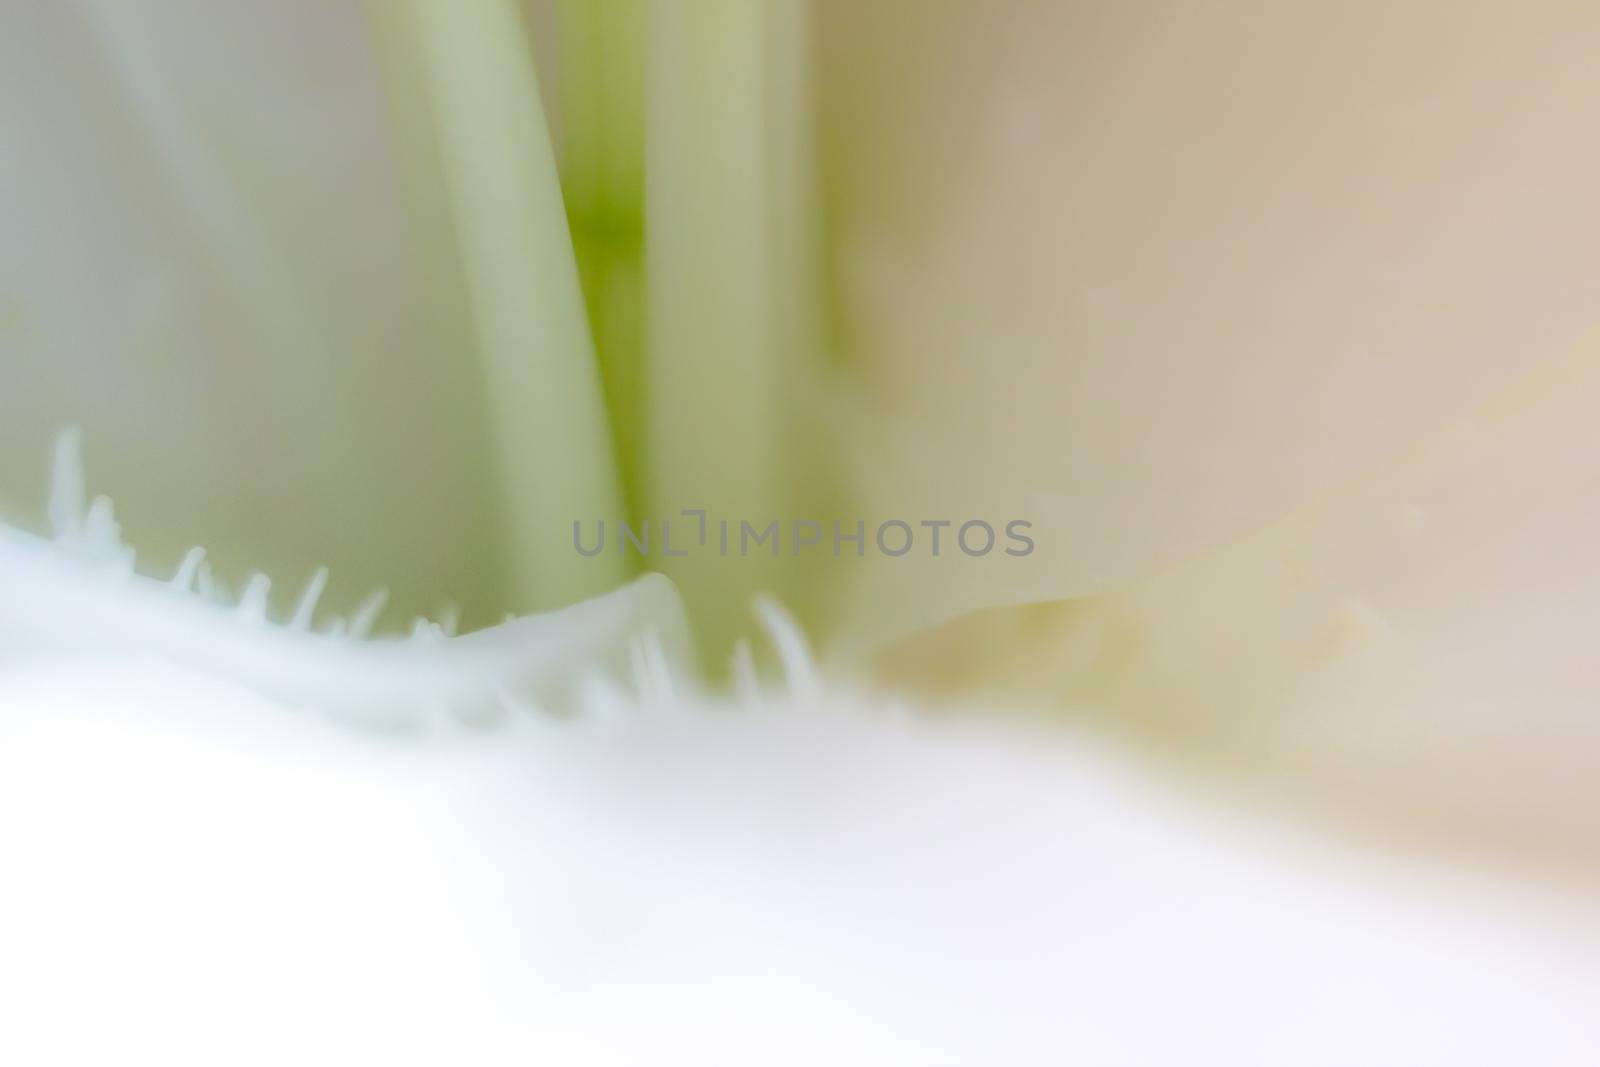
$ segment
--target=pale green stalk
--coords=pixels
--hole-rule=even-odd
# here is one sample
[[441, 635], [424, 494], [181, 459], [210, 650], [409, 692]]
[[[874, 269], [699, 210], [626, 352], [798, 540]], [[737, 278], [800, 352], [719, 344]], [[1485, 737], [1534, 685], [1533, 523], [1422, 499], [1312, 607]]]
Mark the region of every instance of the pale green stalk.
[[[431, 94], [419, 42], [398, 17], [375, 19], [376, 38], [391, 120], [391, 133], [408, 202], [407, 223], [426, 306], [420, 316], [431, 332], [430, 343], [444, 347], [440, 357], [466, 369], [478, 360], [472, 306], [460, 266], [462, 253], [454, 229], [452, 199], [445, 175], [440, 134], [432, 115]], [[460, 521], [472, 527], [462, 531], [461, 543], [478, 546], [477, 588], [457, 592], [470, 613], [483, 622], [498, 621], [506, 610], [501, 580], [509, 571], [510, 531], [502, 517], [488, 511], [478, 518], [462, 517]], [[479, 439], [464, 461], [479, 466], [479, 472], [463, 471], [458, 475], [480, 484], [485, 500], [495, 496], [493, 442]], [[456, 375], [469, 395], [459, 401], [478, 413], [488, 408], [489, 393], [476, 372]]]
[[[784, 502], [799, 514], [824, 524], [831, 539], [831, 518], [843, 519], [835, 468], [836, 437], [804, 395], [818, 386], [818, 358], [823, 349], [819, 234], [813, 125], [811, 0], [767, 0], [767, 207], [769, 223], [769, 304], [772, 357], [784, 397], [780, 478], [791, 489]], [[783, 572], [789, 584], [774, 591], [804, 618], [814, 620], [821, 607], [822, 573], [830, 570], [829, 555], [818, 554], [790, 560]]]
[[644, 316], [645, 86], [648, 57], [649, 6], [647, 0], [562, 0], [558, 8], [561, 48], [560, 98], [564, 132], [561, 165], [567, 211], [604, 382], [622, 478], [631, 511], [637, 516], [642, 510], [645, 392]]
[[573, 550], [572, 522], [613, 522], [622, 515], [620, 484], [551, 145], [523, 20], [514, 0], [374, 0], [373, 11], [397, 36], [411, 42], [424, 76], [449, 194], [476, 333], [489, 387], [489, 407], [518, 609], [554, 607], [598, 594], [624, 580], [630, 568], [625, 558], [609, 552], [588, 560]]
[[[782, 389], [772, 296], [775, 245], [770, 188], [769, 4], [747, 0], [653, 0], [647, 119], [647, 261], [649, 328], [649, 512], [669, 519], [685, 508], [705, 508], [715, 520], [749, 521], [758, 528], [787, 517], [781, 485]], [[771, 558], [721, 559], [714, 547], [668, 563], [703, 629], [708, 650], [724, 649], [741, 624], [750, 594], [773, 583], [782, 566]], [[692, 524], [679, 519], [680, 540]]]
[[645, 147], [645, 95], [648, 57], [649, 7], [647, 0], [560, 0], [558, 11], [561, 47], [560, 93], [563, 123], [562, 166], [567, 205], [571, 217], [593, 228], [638, 230], [643, 223]]

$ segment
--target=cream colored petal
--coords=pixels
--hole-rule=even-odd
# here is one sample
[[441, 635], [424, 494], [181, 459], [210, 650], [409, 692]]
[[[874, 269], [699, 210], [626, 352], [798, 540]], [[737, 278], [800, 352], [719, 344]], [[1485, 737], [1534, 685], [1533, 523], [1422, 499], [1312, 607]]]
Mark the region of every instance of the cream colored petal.
[[1600, 662], [1592, 651], [1600, 623], [1600, 502], [1600, 446], [1593, 415], [1600, 407], [1599, 337], [1553, 370], [1533, 375], [1498, 403], [1256, 535], [1112, 593], [1027, 609], [984, 612], [901, 646], [889, 662], [940, 685], [996, 687], [1050, 700], [1109, 727], [1229, 768], [1241, 779], [1267, 782], [1384, 831], [1592, 868], [1600, 858], [1600, 827], [1591, 798], [1600, 767]]
[[1522, 373], [1569, 353], [1600, 308], [1600, 200], [1592, 194], [1600, 157], [1591, 119], [1600, 100], [1600, 20], [1589, 6], [1550, 0], [1521, 5], [1438, 3], [1045, 5], [1021, 2], [936, 5], [823, 0], [821, 32], [832, 271], [841, 345], [840, 422], [855, 427], [843, 450], [859, 508], [870, 518], [1033, 520], [1039, 549], [1028, 559], [876, 559], [840, 580], [834, 618], [874, 635], [981, 606], [1102, 591], [1250, 531], [1466, 412]]

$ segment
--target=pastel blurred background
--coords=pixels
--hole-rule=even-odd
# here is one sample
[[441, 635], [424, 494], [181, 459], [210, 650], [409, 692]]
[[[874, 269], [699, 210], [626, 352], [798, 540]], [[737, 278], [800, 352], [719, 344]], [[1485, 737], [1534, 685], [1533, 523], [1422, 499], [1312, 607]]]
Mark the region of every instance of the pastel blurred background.
[[[384, 585], [397, 618], [459, 605], [466, 630], [568, 605], [662, 568], [681, 589], [709, 679], [704, 714], [602, 734], [470, 739], [405, 750], [283, 726], [263, 700], [159, 663], [61, 665], [7, 657], [6, 860], [92, 883], [136, 873], [144, 904], [116, 914], [43, 876], [0, 908], [69, 932], [85, 962], [114, 942], [120, 980], [42, 995], [69, 1031], [140, 983], [139, 960], [180, 953], [163, 984], [267, 953], [255, 999], [317, 964], [261, 943], [216, 957], [165, 893], [213, 848], [230, 856], [208, 893], [250, 897], [262, 872], [325, 863], [355, 884], [328, 914], [294, 888], [277, 936], [330, 953], [329, 996], [387, 970], [394, 986], [344, 1017], [290, 1014], [358, 1062], [418, 976], [462, 981], [413, 1055], [546, 1062], [1135, 1063], [1592, 1063], [1600, 1048], [1593, 878], [1600, 855], [1600, 334], [1600, 16], [1586, 3], [917, 0], [0, 0], [0, 520], [40, 532], [52, 440], [80, 427], [91, 473], [149, 574], [165, 577], [197, 542], [234, 590], [259, 569], [294, 583], [328, 564], [337, 611]], [[818, 654], [817, 689], [790, 689], [751, 726], [718, 688], [758, 592], [789, 605]], [[580, 555], [572, 523], [682, 520], [683, 509], [785, 527], [775, 557]], [[828, 527], [975, 520], [1030, 523], [1032, 553], [831, 551]], [[187, 793], [146, 793], [140, 759], [240, 816], [191, 825]], [[797, 518], [825, 531], [815, 552], [787, 540]], [[536, 994], [561, 1001], [560, 1019], [522, 1014]], [[404, 882], [383, 924], [361, 911]], [[8, 926], [43, 961], [52, 940]], [[703, 1005], [745, 1014], [725, 1034]]]

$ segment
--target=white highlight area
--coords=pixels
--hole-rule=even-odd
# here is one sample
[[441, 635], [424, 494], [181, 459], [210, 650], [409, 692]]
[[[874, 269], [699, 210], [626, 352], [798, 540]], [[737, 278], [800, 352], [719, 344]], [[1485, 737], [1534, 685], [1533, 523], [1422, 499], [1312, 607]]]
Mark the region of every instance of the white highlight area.
[[315, 737], [307, 722], [235, 692], [154, 670], [134, 669], [84, 677], [38, 676], [0, 689], [0, 998], [9, 1006], [0, 1033], [0, 1063], [323, 1063], [480, 1061], [477, 1054], [506, 1048], [508, 1013], [490, 1009], [481, 969], [467, 961], [462, 915], [452, 910], [439, 844], [415, 778], [387, 770], [375, 753], [336, 736]]
[[0, 674], [0, 1063], [909, 1064], [1591, 1064], [1600, 1050], [1593, 1013], [1600, 960], [1585, 917], [1459, 879], [1332, 851], [1280, 828], [1271, 832], [1147, 780], [1080, 739], [1001, 725], [940, 722], [841, 695], [769, 700], [758, 710], [651, 701], [604, 720], [523, 716], [504, 728], [396, 738], [359, 734], [163, 668], [126, 666]]

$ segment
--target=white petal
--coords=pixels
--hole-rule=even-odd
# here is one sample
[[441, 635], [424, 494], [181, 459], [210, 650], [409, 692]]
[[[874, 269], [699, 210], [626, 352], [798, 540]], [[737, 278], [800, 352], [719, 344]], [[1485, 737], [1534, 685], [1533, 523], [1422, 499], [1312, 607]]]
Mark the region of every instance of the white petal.
[[138, 668], [103, 675], [0, 677], [0, 847], [11, 861], [0, 885], [0, 987], [12, 1009], [0, 1041], [7, 1062], [36, 1062], [44, 1051], [89, 1061], [124, 1060], [158, 1047], [163, 1061], [676, 1064], [1398, 1063], [1593, 1063], [1596, 945], [1577, 915], [1533, 911], [1521, 894], [1282, 838], [1158, 789], [1093, 746], [1064, 738], [1050, 744], [991, 726], [918, 727], [837, 694], [757, 712], [692, 707], [634, 717], [603, 732], [552, 723], [514, 735], [395, 743], [318, 728], [229, 691]]

